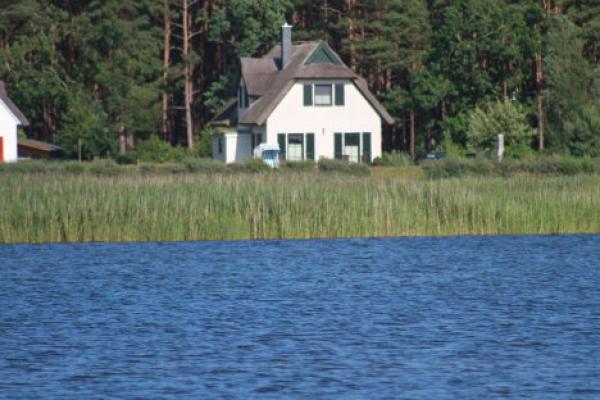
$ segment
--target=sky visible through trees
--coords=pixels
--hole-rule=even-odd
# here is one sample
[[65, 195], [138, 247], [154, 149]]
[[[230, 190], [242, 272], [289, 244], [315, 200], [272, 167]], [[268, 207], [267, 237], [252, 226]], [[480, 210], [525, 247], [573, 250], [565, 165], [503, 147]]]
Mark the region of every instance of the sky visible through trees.
[[[29, 137], [60, 144], [73, 155], [81, 143], [84, 157], [105, 156], [127, 151], [153, 137], [176, 146], [195, 147], [200, 155], [206, 155], [209, 120], [227, 99], [234, 96], [239, 76], [239, 57], [260, 56], [279, 41], [280, 27], [286, 21], [294, 25], [294, 40], [326, 40], [348, 65], [368, 80], [371, 88], [396, 119], [397, 125], [385, 131], [385, 150], [397, 149], [419, 155], [432, 150], [466, 152], [473, 149], [479, 126], [518, 126], [523, 148], [584, 156], [600, 156], [600, 3], [593, 0], [105, 0], [0, 0], [0, 79], [6, 81], [10, 95], [32, 122], [26, 133]], [[501, 121], [491, 121], [498, 115]]]

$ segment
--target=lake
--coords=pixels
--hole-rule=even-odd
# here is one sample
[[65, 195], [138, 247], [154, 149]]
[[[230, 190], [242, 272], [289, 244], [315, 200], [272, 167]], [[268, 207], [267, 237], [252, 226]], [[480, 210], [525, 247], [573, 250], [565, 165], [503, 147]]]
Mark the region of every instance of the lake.
[[600, 399], [600, 235], [534, 236], [362, 239], [345, 240], [43, 245], [0, 245], [0, 398], [13, 399], [210, 399], [296, 398], [303, 399]]

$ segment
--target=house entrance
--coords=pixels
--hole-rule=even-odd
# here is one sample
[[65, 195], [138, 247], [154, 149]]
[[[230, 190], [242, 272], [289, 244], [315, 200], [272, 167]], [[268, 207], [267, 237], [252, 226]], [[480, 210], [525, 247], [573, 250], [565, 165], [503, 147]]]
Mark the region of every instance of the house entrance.
[[3, 141], [4, 139], [1, 135], [0, 137], [0, 162], [1, 164], [4, 160], [4, 154]]

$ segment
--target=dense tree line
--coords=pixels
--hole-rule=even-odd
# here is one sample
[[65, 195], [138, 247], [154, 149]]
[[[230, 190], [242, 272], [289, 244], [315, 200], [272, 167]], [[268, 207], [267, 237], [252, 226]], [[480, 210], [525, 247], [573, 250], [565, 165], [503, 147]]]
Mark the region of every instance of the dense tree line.
[[12, 97], [33, 123], [27, 131], [29, 137], [58, 143], [74, 154], [80, 145], [85, 157], [125, 152], [154, 135], [174, 145], [205, 148], [208, 120], [234, 92], [239, 75], [239, 56], [260, 56], [279, 40], [279, 28], [286, 19], [295, 26], [294, 40], [326, 39], [348, 65], [367, 78], [373, 91], [384, 103], [399, 123], [386, 132], [385, 147], [418, 154], [433, 149], [462, 152], [477, 142], [499, 126], [519, 126], [519, 139], [524, 148], [584, 155], [600, 156], [600, 3], [592, 0], [81, 0], [0, 0], [0, 79], [6, 81]]

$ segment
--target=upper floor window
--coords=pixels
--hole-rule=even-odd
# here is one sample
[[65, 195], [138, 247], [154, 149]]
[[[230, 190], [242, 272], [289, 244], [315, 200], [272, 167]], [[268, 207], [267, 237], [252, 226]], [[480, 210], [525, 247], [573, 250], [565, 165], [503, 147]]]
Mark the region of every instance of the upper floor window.
[[332, 105], [332, 85], [328, 84], [316, 84], [315, 87], [315, 105]]
[[343, 106], [345, 103], [345, 87], [343, 83], [336, 84], [304, 84], [304, 106], [310, 106], [314, 105], [319, 106], [332, 106], [330, 105]]

